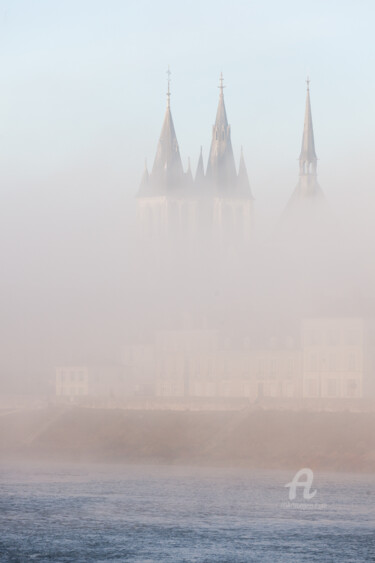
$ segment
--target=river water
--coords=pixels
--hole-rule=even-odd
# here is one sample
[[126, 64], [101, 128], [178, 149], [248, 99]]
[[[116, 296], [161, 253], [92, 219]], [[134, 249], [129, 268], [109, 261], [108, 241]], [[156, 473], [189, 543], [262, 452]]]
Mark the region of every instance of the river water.
[[315, 472], [311, 491], [318, 491], [312, 499], [305, 500], [301, 486], [294, 501], [289, 499], [289, 489], [284, 486], [293, 479], [295, 471], [256, 471], [246, 469], [144, 465], [18, 464], [1, 463], [0, 468], [0, 562], [7, 562], [143, 562], [245, 562], [280, 563], [307, 562], [368, 563], [375, 560], [375, 476]]

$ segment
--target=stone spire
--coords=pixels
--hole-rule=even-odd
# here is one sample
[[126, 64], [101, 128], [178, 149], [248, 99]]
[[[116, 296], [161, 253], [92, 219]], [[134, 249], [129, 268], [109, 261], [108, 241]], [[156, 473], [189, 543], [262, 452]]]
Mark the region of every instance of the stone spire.
[[190, 156], [189, 158], [188, 156], [188, 163], [187, 170], [185, 174], [185, 178], [186, 182], [185, 183], [187, 187], [192, 186], [194, 182], [192, 173], [191, 168]]
[[223, 89], [224, 89], [222, 72], [221, 72], [219, 89], [220, 89], [219, 101], [215, 123], [213, 127], [212, 139], [207, 168], [207, 179], [219, 188], [229, 188], [236, 185], [236, 171], [232, 146], [231, 143], [231, 132], [228, 123], [224, 101]]
[[161, 189], [168, 189], [173, 188], [183, 181], [183, 170], [178, 143], [174, 127], [170, 106], [170, 73], [169, 68], [167, 72], [168, 76], [167, 105], [166, 111], [155, 158], [150, 179]]
[[241, 152], [239, 166], [239, 171], [237, 179], [237, 187], [239, 194], [249, 198], [253, 199], [251, 192], [250, 184], [249, 180], [246, 166], [243, 153], [243, 149], [241, 146]]
[[145, 162], [144, 169], [140, 185], [139, 184], [138, 196], [142, 196], [143, 195], [147, 192], [149, 185], [149, 174], [147, 166], [147, 161], [145, 158]]
[[195, 184], [199, 184], [203, 183], [204, 179], [205, 179], [204, 170], [202, 147], [200, 149], [200, 154], [197, 166], [195, 177]]
[[307, 79], [307, 88], [305, 116], [301, 150], [299, 161], [299, 181], [288, 203], [286, 210], [287, 212], [297, 204], [304, 202], [308, 202], [324, 200], [323, 193], [317, 181], [317, 157], [315, 151], [315, 147], [311, 109], [310, 96], [309, 79]]
[[149, 174], [147, 164], [147, 160], [145, 157], [145, 162], [143, 176], [142, 175], [141, 185], [145, 185], [148, 183], [149, 179]]
[[307, 77], [307, 87], [306, 102], [304, 126], [302, 139], [301, 152], [299, 157], [300, 169], [300, 175], [307, 175], [311, 174], [316, 175], [317, 165], [317, 157], [315, 152], [315, 148], [313, 128], [310, 98], [310, 91], [309, 87], [310, 81]]

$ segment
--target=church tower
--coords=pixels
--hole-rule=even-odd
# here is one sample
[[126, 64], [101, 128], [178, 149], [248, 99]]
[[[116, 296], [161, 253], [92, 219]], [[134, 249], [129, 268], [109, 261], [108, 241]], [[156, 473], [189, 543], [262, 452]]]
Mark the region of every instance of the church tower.
[[195, 176], [193, 179], [189, 158], [187, 171], [184, 172], [170, 107], [170, 73], [168, 69], [167, 107], [153, 165], [150, 175], [146, 165], [137, 196], [138, 222], [143, 237], [156, 240], [161, 237], [169, 236], [176, 240], [210, 238], [216, 239], [233, 238], [237, 241], [249, 240], [252, 226], [252, 216], [253, 202], [244, 157], [242, 151], [237, 175], [231, 140], [231, 130], [227, 119], [223, 92], [224, 88], [222, 74], [219, 87], [220, 93], [215, 123], [212, 132], [212, 138], [206, 174], [204, 170], [203, 155], [201, 149]]
[[223, 84], [223, 76], [221, 72], [219, 89], [220, 89], [219, 100], [215, 123], [212, 129], [212, 139], [207, 168], [207, 180], [211, 183], [218, 189], [227, 190], [234, 186], [236, 182], [236, 171], [231, 139], [231, 129], [227, 119], [223, 90], [225, 86]]
[[138, 222], [143, 238], [158, 238], [172, 233], [176, 234], [181, 228], [181, 224], [188, 222], [188, 216], [191, 212], [192, 203], [185, 200], [189, 194], [193, 181], [189, 163], [187, 172], [184, 173], [170, 106], [170, 72], [168, 68], [167, 106], [159, 139], [155, 158], [151, 173], [149, 175], [146, 165], [137, 196]]
[[220, 92], [215, 123], [212, 130], [212, 138], [206, 177], [208, 185], [213, 197], [213, 231], [215, 237], [224, 238], [233, 238], [246, 241], [250, 239], [253, 217], [253, 201], [242, 149], [238, 175], [237, 175], [231, 140], [231, 129], [228, 123], [224, 99], [223, 76], [221, 72], [219, 88]]
[[317, 181], [317, 158], [315, 148], [314, 136], [312, 118], [310, 96], [309, 79], [307, 79], [307, 87], [305, 113], [304, 126], [302, 140], [301, 150], [299, 158], [299, 180], [285, 211], [288, 212], [294, 210], [298, 212], [297, 208], [301, 208], [315, 205], [324, 202], [324, 198], [323, 193]]

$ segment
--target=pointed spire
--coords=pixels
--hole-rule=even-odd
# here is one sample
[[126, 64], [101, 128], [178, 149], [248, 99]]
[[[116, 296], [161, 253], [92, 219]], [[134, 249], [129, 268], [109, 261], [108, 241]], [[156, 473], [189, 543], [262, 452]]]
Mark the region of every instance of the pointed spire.
[[185, 177], [187, 181], [188, 186], [189, 185], [193, 184], [193, 178], [192, 174], [191, 167], [190, 157], [188, 157], [188, 163], [187, 170], [185, 174]]
[[167, 108], [170, 108], [170, 98], [171, 94], [170, 89], [170, 79], [171, 73], [169, 65], [168, 66], [167, 74], [168, 78], [167, 83], [168, 83], [167, 94]]
[[223, 75], [222, 71], [220, 75], [219, 82], [220, 82], [218, 87], [220, 91], [219, 97], [219, 101], [216, 118], [214, 127], [219, 126], [217, 127], [221, 127], [228, 128], [228, 123], [225, 106], [224, 99], [224, 91], [223, 91], [225, 87], [223, 83], [224, 81]]
[[231, 142], [230, 127], [228, 123], [225, 106], [223, 88], [224, 90], [223, 77], [221, 72], [219, 88], [220, 90], [219, 100], [215, 123], [213, 127], [212, 139], [207, 168], [207, 178], [218, 187], [230, 187], [235, 184], [236, 178], [236, 172], [232, 146]]
[[147, 158], [145, 158], [145, 162], [143, 175], [142, 178], [141, 183], [147, 183], [149, 179], [149, 174], [147, 164]]
[[167, 106], [161, 133], [158, 144], [156, 155], [151, 174], [152, 180], [159, 185], [160, 188], [172, 188], [179, 184], [183, 179], [183, 170], [178, 143], [174, 127], [170, 106], [170, 73], [169, 66], [167, 73], [168, 77]]
[[239, 170], [237, 180], [237, 185], [240, 191], [244, 195], [250, 196], [252, 199], [251, 189], [246, 166], [243, 153], [243, 148], [241, 145], [241, 152], [239, 166]]
[[317, 158], [315, 149], [310, 98], [309, 77], [307, 80], [307, 90], [304, 127], [302, 141], [301, 151], [299, 159], [300, 174], [298, 183], [286, 207], [286, 213], [288, 214], [296, 210], [297, 214], [304, 213], [302, 209], [306, 203], [310, 205], [312, 201], [324, 202], [324, 195], [318, 183], [316, 171], [317, 169]]
[[317, 157], [315, 151], [315, 147], [310, 98], [310, 89], [309, 87], [310, 81], [307, 77], [307, 90], [306, 99], [305, 116], [301, 150], [299, 159], [300, 163], [300, 175], [316, 174], [317, 162]]
[[138, 195], [140, 195], [146, 192], [148, 187], [149, 181], [149, 174], [147, 166], [147, 160], [145, 157], [145, 162], [144, 169], [141, 181], [139, 187]]
[[196, 171], [195, 178], [195, 184], [199, 184], [203, 182], [205, 177], [204, 172], [203, 156], [202, 151], [202, 145], [200, 148], [200, 154]]

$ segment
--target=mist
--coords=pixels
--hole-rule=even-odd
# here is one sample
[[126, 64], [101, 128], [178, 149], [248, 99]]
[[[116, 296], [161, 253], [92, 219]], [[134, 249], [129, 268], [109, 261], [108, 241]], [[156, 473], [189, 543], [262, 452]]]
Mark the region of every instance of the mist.
[[375, 193], [373, 183], [374, 73], [373, 2], [317, 1], [309, 5], [293, 0], [207, 2], [66, 0], [60, 3], [44, 0], [0, 2], [0, 561], [101, 561], [158, 562], [329, 561], [366, 563], [374, 559], [375, 389]]

